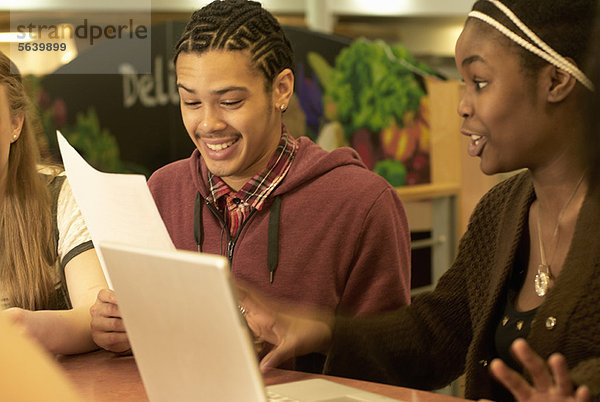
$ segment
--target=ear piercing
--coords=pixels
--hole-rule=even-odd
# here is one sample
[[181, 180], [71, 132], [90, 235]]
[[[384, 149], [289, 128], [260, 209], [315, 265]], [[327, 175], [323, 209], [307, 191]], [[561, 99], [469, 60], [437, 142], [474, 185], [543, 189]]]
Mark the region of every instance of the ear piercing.
[[285, 111], [287, 106], [285, 104], [281, 104], [279, 108], [280, 108], [281, 111]]
[[18, 137], [15, 133], [13, 136], [13, 141], [16, 141]]

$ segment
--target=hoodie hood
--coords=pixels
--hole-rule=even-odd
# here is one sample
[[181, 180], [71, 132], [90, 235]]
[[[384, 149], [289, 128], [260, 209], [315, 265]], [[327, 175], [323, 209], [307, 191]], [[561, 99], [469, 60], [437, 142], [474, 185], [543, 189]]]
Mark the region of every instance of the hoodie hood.
[[[351, 148], [347, 147], [338, 148], [331, 152], [325, 151], [306, 137], [297, 138], [298, 146], [294, 160], [285, 178], [273, 192], [272, 196], [282, 195], [295, 189], [307, 182], [321, 176], [330, 171], [343, 166], [352, 165], [367, 169], [361, 160], [357, 152]], [[190, 172], [197, 190], [203, 197], [207, 197], [209, 193], [208, 182], [208, 170], [205, 163], [198, 150], [196, 149], [188, 160]]]

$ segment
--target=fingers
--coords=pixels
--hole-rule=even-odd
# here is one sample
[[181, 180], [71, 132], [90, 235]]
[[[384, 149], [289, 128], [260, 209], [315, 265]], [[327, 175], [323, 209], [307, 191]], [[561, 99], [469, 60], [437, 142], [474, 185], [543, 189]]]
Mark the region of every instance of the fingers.
[[247, 313], [245, 317], [249, 328], [253, 335], [256, 341], [265, 342], [272, 344], [276, 344], [280, 341], [278, 334], [272, 329], [276, 325], [274, 318], [266, 317], [253, 313]]
[[[562, 354], [555, 353], [547, 360], [553, 375], [558, 394], [565, 396], [572, 396], [574, 386], [569, 375], [567, 362]], [[576, 402], [587, 402], [591, 401], [591, 393], [588, 387], [584, 385], [577, 388], [574, 396]]]
[[526, 400], [531, 397], [533, 390], [531, 386], [527, 383], [523, 377], [513, 370], [508, 367], [501, 359], [494, 359], [490, 364], [490, 370], [495, 377], [510, 391], [517, 400]]
[[532, 379], [533, 386], [529, 385], [522, 376], [509, 368], [499, 359], [495, 359], [490, 365], [490, 370], [495, 377], [512, 393], [516, 400], [542, 400], [550, 398], [554, 398], [574, 400], [578, 402], [589, 402], [591, 397], [589, 389], [585, 386], [580, 387], [573, 393], [574, 387], [569, 375], [568, 368], [565, 357], [558, 353], [551, 355], [546, 363], [540, 356], [531, 349], [525, 340], [518, 339], [513, 342], [511, 349], [517, 361], [521, 363]]
[[118, 353], [125, 353], [130, 351], [130, 346], [123, 321], [117, 303], [113, 290], [103, 289], [98, 294], [96, 302], [90, 308], [91, 319], [90, 324], [93, 340], [98, 346], [110, 351]]
[[90, 307], [90, 312], [92, 319], [100, 317], [110, 317], [121, 318], [121, 316], [116, 299], [114, 292], [108, 289], [102, 289], [98, 294], [96, 302]]
[[591, 393], [590, 389], [586, 386], [580, 386], [577, 390], [575, 394], [575, 401], [580, 402], [591, 402]]
[[331, 339], [334, 317], [333, 312], [320, 312], [307, 307], [289, 306], [284, 306], [280, 303], [274, 304], [260, 295], [238, 285], [238, 299], [249, 327], [259, 341], [265, 341], [275, 346], [261, 361], [260, 368], [264, 371], [277, 366], [296, 356], [314, 352], [326, 351], [329, 347]]
[[128, 339], [127, 334], [123, 332], [93, 332], [92, 337], [95, 343], [99, 346], [103, 348], [112, 352], [124, 354], [126, 353], [130, 353], [131, 349]]
[[126, 332], [125, 328], [122, 318], [117, 318], [102, 316], [96, 316], [92, 315], [92, 319], [90, 322], [90, 326], [93, 332], [95, 331], [102, 332]]
[[571, 380], [569, 376], [567, 364], [565, 358], [560, 354], [557, 353], [550, 356], [548, 360], [548, 364], [552, 372], [557, 390], [561, 395], [571, 395], [573, 392], [573, 385]]
[[109, 289], [103, 289], [99, 291], [97, 298], [97, 300], [101, 302], [108, 303], [117, 304], [116, 296], [115, 295], [114, 291], [113, 291]]
[[[553, 387], [553, 379], [544, 360], [532, 350], [524, 339], [517, 339], [512, 344], [511, 349], [517, 361], [523, 365], [524, 369], [528, 371], [533, 381], [534, 387], [530, 386], [522, 376], [508, 367], [500, 359], [496, 359], [490, 364], [490, 369], [493, 374], [514, 396], [518, 400], [525, 400], [530, 398], [534, 392], [544, 393]], [[566, 381], [561, 378], [565, 387], [570, 385], [563, 382]], [[556, 367], [560, 372], [561, 368], [559, 363]], [[564, 373], [569, 377], [564, 366]]]
[[532, 350], [524, 339], [520, 338], [515, 340], [511, 346], [511, 350], [516, 358], [517, 361], [520, 362], [530, 375], [536, 390], [540, 392], [545, 392], [553, 386], [553, 381], [552, 376], [545, 361], [536, 353]]
[[122, 320], [119, 318], [113, 318], [98, 316], [93, 316], [90, 324], [92, 339], [98, 346], [110, 351], [121, 353], [127, 351], [130, 347], [128, 339]]
[[246, 293], [239, 297], [240, 306], [242, 306], [244, 311], [244, 316], [249, 327], [254, 336], [260, 340], [273, 344], [279, 343], [279, 336], [275, 333], [274, 328], [278, 323], [279, 314], [275, 311], [271, 309], [254, 295]]
[[272, 350], [261, 360], [260, 365], [260, 370], [264, 373], [268, 371], [269, 369], [278, 367], [279, 365], [295, 356], [293, 347], [289, 347], [290, 344], [284, 340], [276, 347]]

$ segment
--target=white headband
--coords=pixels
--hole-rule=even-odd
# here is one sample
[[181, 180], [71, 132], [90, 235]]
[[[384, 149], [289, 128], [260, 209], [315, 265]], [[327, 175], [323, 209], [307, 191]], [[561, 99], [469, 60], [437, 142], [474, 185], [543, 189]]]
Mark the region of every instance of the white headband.
[[487, 0], [499, 9], [520, 29], [535, 43], [535, 45], [527, 41], [494, 19], [487, 15], [478, 11], [471, 11], [467, 16], [482, 20], [495, 28], [503, 34], [524, 48], [537, 55], [557, 67], [566, 71], [587, 88], [591, 91], [594, 91], [594, 86], [590, 79], [575, 65], [563, 57], [555, 51], [526, 26], [512, 11], [498, 0]]

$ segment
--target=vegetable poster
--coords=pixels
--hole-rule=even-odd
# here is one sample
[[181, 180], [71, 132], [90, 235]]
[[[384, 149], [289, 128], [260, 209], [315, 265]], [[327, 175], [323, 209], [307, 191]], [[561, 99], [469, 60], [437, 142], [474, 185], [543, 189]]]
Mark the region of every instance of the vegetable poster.
[[[424, 64], [417, 62], [402, 45], [390, 45], [382, 41], [370, 41], [359, 39], [343, 47], [332, 61], [327, 60], [328, 55], [309, 49], [304, 57], [306, 66], [299, 55], [296, 90], [307, 119], [307, 134], [324, 148], [329, 150], [343, 146], [351, 146], [358, 152], [366, 166], [385, 178], [394, 186], [430, 183], [428, 101], [423, 78], [436, 74]], [[318, 48], [313, 39], [313, 49]]]

